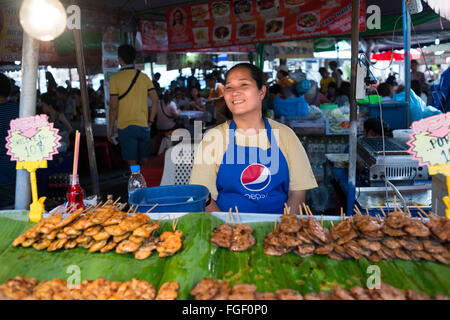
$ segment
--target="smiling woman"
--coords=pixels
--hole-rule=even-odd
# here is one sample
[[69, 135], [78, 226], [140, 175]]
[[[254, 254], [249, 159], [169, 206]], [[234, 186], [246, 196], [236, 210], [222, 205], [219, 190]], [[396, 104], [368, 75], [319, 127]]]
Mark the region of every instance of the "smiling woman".
[[224, 123], [208, 131], [197, 149], [190, 182], [206, 186], [211, 193], [211, 204], [207, 207], [207, 211], [226, 211], [237, 206], [240, 212], [255, 213], [282, 213], [285, 202], [291, 209], [291, 213], [296, 213], [300, 204], [305, 200], [306, 190], [317, 187], [306, 153], [298, 138], [290, 128], [280, 123], [264, 118], [262, 114], [262, 103], [267, 90], [264, 74], [258, 67], [247, 63], [241, 63], [229, 70], [226, 76], [224, 99], [233, 116], [233, 120]]

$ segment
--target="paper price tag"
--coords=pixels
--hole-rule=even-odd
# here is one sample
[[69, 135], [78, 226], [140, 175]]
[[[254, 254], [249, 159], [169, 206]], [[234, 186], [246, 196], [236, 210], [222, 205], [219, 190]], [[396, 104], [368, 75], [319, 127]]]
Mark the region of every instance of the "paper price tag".
[[58, 134], [59, 130], [53, 127], [53, 123], [49, 123], [47, 115], [37, 115], [35, 116], [15, 119], [10, 121], [10, 128], [6, 141], [7, 154], [11, 156], [11, 161], [26, 162], [33, 161], [52, 160], [54, 155], [58, 153], [57, 149], [60, 147], [60, 142], [61, 138]]
[[449, 113], [437, 115], [417, 121], [412, 124], [413, 133], [411, 134], [411, 138], [407, 143], [410, 147], [408, 151], [413, 155], [413, 159], [418, 160], [421, 166], [425, 165], [428, 166], [443, 165], [450, 162], [450, 111]]

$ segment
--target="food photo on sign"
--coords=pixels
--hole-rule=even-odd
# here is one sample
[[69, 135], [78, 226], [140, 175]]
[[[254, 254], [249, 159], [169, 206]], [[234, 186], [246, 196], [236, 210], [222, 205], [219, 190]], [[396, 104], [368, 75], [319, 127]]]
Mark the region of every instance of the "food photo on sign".
[[230, 2], [226, 1], [227, 2], [216, 2], [212, 3], [212, 11], [214, 18], [221, 18], [228, 17], [230, 14]]
[[320, 15], [319, 13], [315, 11], [310, 11], [312, 12], [307, 12], [298, 14], [297, 17], [297, 30], [302, 31], [311, 31], [320, 26]]
[[218, 41], [229, 41], [231, 38], [231, 27], [229, 26], [219, 26], [215, 28], [213, 34], [213, 40], [217, 42]]
[[251, 38], [256, 36], [256, 28], [257, 22], [255, 21], [253, 22], [251, 22], [241, 23], [237, 25], [237, 39], [247, 38]]
[[234, 13], [237, 15], [248, 14], [252, 13], [252, 1], [250, 0], [238, 0], [234, 2]]
[[265, 35], [271, 37], [281, 35], [284, 33], [284, 18], [282, 17], [280, 18], [273, 19], [267, 20], [267, 21], [265, 25]]
[[280, 8], [277, 0], [257, 0], [257, 5], [258, 11], [263, 11], [268, 10]]
[[200, 21], [210, 19], [208, 4], [204, 4], [204, 5], [193, 6], [191, 9], [192, 13], [192, 20], [195, 21]]

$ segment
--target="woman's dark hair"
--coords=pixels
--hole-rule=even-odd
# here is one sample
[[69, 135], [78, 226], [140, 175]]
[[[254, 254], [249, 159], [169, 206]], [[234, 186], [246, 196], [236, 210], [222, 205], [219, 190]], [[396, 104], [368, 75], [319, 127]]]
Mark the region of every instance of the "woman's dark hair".
[[10, 96], [11, 92], [11, 83], [10, 79], [6, 76], [4, 74], [0, 73], [0, 96], [6, 98]]
[[130, 64], [134, 63], [136, 56], [136, 51], [134, 47], [130, 45], [126, 44], [124, 45], [119, 46], [118, 51], [118, 55], [126, 64]]
[[165, 105], [169, 104], [172, 100], [173, 102], [173, 97], [170, 91], [168, 90], [167, 90], [163, 93], [162, 98], [162, 99]]
[[[175, 17], [175, 14], [179, 13], [181, 15], [181, 19], [180, 23], [183, 24], [184, 15], [183, 14], [181, 11], [181, 10], [178, 9], [174, 11], [173, 16], [173, 17]], [[176, 23], [176, 19], [174, 18], [173, 21], [172, 25], [174, 26]]]
[[385, 82], [380, 84], [377, 89], [378, 93], [381, 97], [390, 97], [392, 92], [392, 88], [390, 84]]
[[263, 86], [267, 87], [265, 75], [261, 69], [254, 65], [249, 63], [241, 63], [232, 67], [226, 74], [225, 78], [225, 82], [230, 72], [235, 69], [240, 68], [245, 68], [250, 71], [251, 76], [253, 80], [255, 80], [256, 83], [259, 90], [261, 90]]
[[[364, 123], [364, 129], [367, 133], [368, 132], [371, 130], [375, 133], [380, 136], [382, 135], [382, 129], [381, 122], [379, 117], [375, 118], [371, 118], [367, 119]], [[383, 127], [385, 134], [388, 134], [389, 128], [388, 124], [383, 120]]]

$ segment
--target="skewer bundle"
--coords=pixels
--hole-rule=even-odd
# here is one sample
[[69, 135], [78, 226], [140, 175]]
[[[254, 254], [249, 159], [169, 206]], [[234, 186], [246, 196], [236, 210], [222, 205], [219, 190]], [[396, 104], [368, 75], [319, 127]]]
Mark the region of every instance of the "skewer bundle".
[[[231, 251], [244, 251], [256, 244], [256, 240], [252, 235], [253, 229], [249, 225], [245, 224], [241, 224], [239, 214], [237, 207], [236, 206], [236, 211], [238, 222], [236, 225], [234, 221], [233, 215], [230, 209], [225, 223], [214, 229], [211, 239], [211, 242], [215, 244], [220, 247], [227, 248]], [[230, 216], [233, 223], [232, 227], [228, 223], [228, 219]]]
[[[119, 254], [134, 253], [135, 258], [140, 260], [148, 258], [154, 250], [158, 251], [160, 258], [172, 255], [181, 249], [182, 245], [181, 239], [182, 231], [165, 232], [159, 237], [152, 234], [161, 227], [158, 221], [151, 221], [147, 215], [142, 213], [136, 213], [137, 206], [132, 214], [132, 207], [126, 213], [120, 210], [125, 206], [109, 199], [103, 206], [92, 207], [77, 210], [66, 217], [64, 211], [40, 221], [14, 240], [13, 246], [32, 247], [38, 250], [46, 250], [50, 252], [62, 249], [71, 249], [77, 247], [83, 247], [92, 252], [98, 252], [105, 253], [114, 249]], [[147, 212], [148, 214], [156, 205]]]
[[197, 300], [428, 300], [432, 299], [439, 300], [448, 300], [449, 297], [438, 295], [430, 297], [422, 293], [411, 290], [401, 290], [385, 283], [381, 283], [379, 289], [369, 289], [356, 286], [347, 291], [338, 286], [333, 287], [331, 292], [323, 291], [319, 293], [308, 293], [302, 296], [299, 292], [291, 289], [284, 289], [278, 290], [274, 293], [270, 292], [257, 292], [257, 285], [249, 284], [236, 284], [231, 288], [226, 281], [216, 280], [208, 278], [204, 278], [189, 292]]
[[369, 215], [363, 215], [358, 209], [352, 218], [345, 218], [341, 210], [342, 219], [337, 225], [333, 225], [331, 229], [324, 228], [312, 215], [308, 207], [304, 206], [307, 218], [303, 218], [302, 209], [299, 220], [296, 215], [284, 215], [280, 217], [282, 221], [275, 230], [267, 235], [264, 240], [264, 254], [279, 256], [289, 252], [293, 252], [303, 257], [315, 254], [326, 255], [335, 260], [342, 260], [346, 258], [360, 259], [364, 257], [372, 261], [389, 260], [396, 258], [406, 260], [419, 260], [438, 261], [444, 264], [450, 264], [450, 253], [448, 247], [450, 236], [450, 221], [431, 213], [427, 222], [414, 218], [398, 209], [386, 215], [383, 211], [383, 219], [379, 214], [376, 218]]
[[157, 295], [154, 286], [147, 282], [134, 278], [130, 281], [125, 282], [111, 281], [100, 278], [92, 281], [88, 280], [83, 281], [78, 288], [70, 289], [65, 280], [59, 279], [54, 279], [50, 281], [43, 281], [39, 283], [36, 279], [19, 276], [4, 282], [0, 287], [0, 299], [15, 300], [156, 300], [174, 300], [177, 298], [179, 286], [177, 282], [167, 282], [162, 285]]

